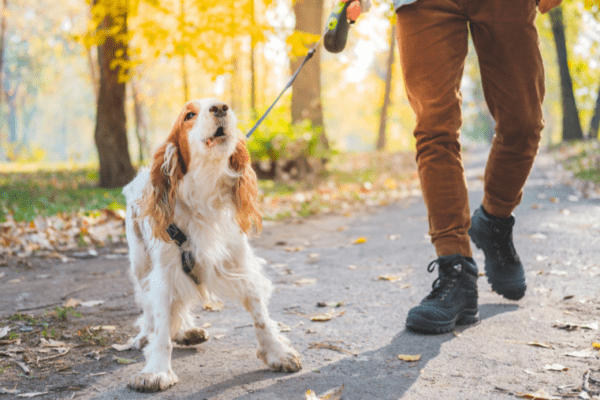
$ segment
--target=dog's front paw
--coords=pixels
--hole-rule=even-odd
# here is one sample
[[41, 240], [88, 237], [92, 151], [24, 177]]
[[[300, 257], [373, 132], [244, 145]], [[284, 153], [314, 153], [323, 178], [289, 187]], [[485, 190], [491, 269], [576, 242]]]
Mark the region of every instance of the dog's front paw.
[[205, 329], [199, 328], [193, 328], [186, 331], [174, 340], [178, 344], [186, 346], [191, 346], [199, 344], [204, 342], [209, 339], [209, 333]]
[[165, 390], [179, 381], [177, 377], [171, 370], [159, 373], [143, 372], [138, 373], [133, 376], [128, 383], [128, 387], [139, 392], [155, 392]]
[[299, 353], [295, 349], [288, 345], [282, 342], [268, 348], [259, 348], [257, 355], [271, 370], [278, 372], [294, 372], [299, 371], [302, 367]]

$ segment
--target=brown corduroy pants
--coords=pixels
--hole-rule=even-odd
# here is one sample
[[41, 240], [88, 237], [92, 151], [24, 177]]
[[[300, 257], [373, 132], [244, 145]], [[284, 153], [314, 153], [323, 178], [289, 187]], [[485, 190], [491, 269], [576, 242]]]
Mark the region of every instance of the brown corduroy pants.
[[428, 212], [431, 238], [439, 257], [458, 253], [466, 257], [472, 256], [467, 230], [470, 226], [468, 195], [458, 139], [461, 122], [461, 100], [460, 85], [468, 48], [468, 33], [470, 29], [478, 58], [485, 99], [496, 124], [496, 131], [484, 176], [484, 197], [482, 203], [486, 211], [495, 216], [508, 217], [521, 200], [523, 187], [531, 169], [538, 147], [543, 126], [542, 105], [544, 94], [544, 73], [537, 31], [534, 23], [536, 12], [536, 0], [417, 0], [416, 2], [399, 8], [397, 12], [397, 37], [406, 93], [417, 119], [415, 131], [417, 153], [416, 157], [423, 195]]

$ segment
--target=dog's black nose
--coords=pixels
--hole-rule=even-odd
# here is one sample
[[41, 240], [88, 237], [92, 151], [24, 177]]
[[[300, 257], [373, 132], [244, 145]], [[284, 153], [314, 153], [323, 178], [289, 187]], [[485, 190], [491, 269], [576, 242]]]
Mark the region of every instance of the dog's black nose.
[[214, 113], [215, 117], [219, 117], [220, 118], [226, 116], [228, 108], [229, 107], [225, 104], [217, 104], [219, 105], [214, 105], [208, 110], [213, 113]]

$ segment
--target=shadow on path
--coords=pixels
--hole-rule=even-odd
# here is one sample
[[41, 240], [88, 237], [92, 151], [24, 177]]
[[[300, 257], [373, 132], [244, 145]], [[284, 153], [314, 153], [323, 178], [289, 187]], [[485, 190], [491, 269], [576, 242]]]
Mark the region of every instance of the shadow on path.
[[[304, 393], [311, 388], [318, 394], [345, 384], [344, 400], [373, 398], [371, 399], [400, 399], [420, 376], [420, 371], [427, 363], [438, 355], [443, 344], [455, 338], [453, 333], [437, 335], [415, 333], [404, 329], [393, 338], [390, 343], [378, 349], [362, 353], [354, 357], [347, 357], [338, 362], [320, 367], [319, 372], [307, 371], [292, 375], [284, 375], [272, 385], [264, 389], [238, 397], [237, 399], [285, 400], [304, 399]], [[191, 399], [217, 398], [219, 394], [234, 387], [273, 378], [275, 374], [265, 369], [236, 376], [218, 384], [206, 387], [186, 398]], [[499, 314], [518, 310], [518, 304], [482, 304], [480, 308], [480, 319], [485, 320]], [[421, 360], [416, 363], [400, 362], [397, 358], [398, 354], [421, 354]], [[460, 330], [471, 329], [473, 325], [458, 329]]]

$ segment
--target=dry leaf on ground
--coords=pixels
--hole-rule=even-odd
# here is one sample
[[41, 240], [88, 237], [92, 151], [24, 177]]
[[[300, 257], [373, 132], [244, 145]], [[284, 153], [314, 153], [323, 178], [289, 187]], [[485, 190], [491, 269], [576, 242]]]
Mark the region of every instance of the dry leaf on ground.
[[64, 307], [75, 307], [81, 304], [81, 300], [70, 298], [65, 302]]
[[360, 244], [365, 243], [369, 240], [368, 239], [364, 237], [360, 237], [353, 241], [354, 244]]
[[536, 342], [538, 341], [535, 341], [531, 342], [526, 343], [531, 346], [546, 348], [552, 348], [552, 346], [546, 343]]
[[57, 341], [53, 339], [46, 340], [45, 338], [41, 338], [40, 341], [40, 345], [43, 347], [66, 347], [67, 345], [63, 342]]
[[312, 284], [317, 282], [317, 279], [315, 278], [302, 278], [294, 283], [295, 286], [299, 286]]
[[345, 313], [345, 310], [340, 312], [336, 314], [335, 310], [332, 309], [326, 313], [323, 313], [310, 316], [310, 320], [317, 322], [325, 322], [342, 315]]
[[111, 347], [116, 350], [119, 351], [125, 351], [131, 349], [133, 349], [132, 344], [132, 339], [129, 339], [127, 343], [123, 344], [113, 344]]
[[89, 301], [81, 302], [80, 305], [84, 307], [94, 307], [105, 303], [105, 301], [101, 300], [93, 300]]
[[583, 329], [598, 330], [599, 325], [596, 322], [587, 324], [562, 321], [557, 321], [551, 326], [561, 329], [565, 329], [571, 331], [579, 328]]
[[544, 370], [553, 371], [565, 371], [569, 370], [569, 368], [557, 363], [552, 363], [554, 364], [547, 364], [543, 366]]
[[322, 348], [328, 349], [356, 356], [358, 354], [351, 351], [341, 348], [337, 346], [325, 343], [312, 342], [310, 343], [309, 344], [309, 349]]
[[600, 349], [600, 343], [593, 342], [592, 345], [594, 349]]
[[407, 362], [415, 362], [420, 360], [421, 359], [421, 355], [420, 354], [416, 355], [407, 355], [401, 354], [397, 356], [400, 359]]
[[48, 392], [34, 392], [30, 393], [18, 394], [17, 397], [22, 398], [30, 398], [39, 396], [44, 395], [50, 393]]
[[594, 358], [598, 356], [599, 352], [593, 348], [588, 348], [590, 349], [585, 349], [583, 350], [566, 353], [564, 353], [564, 355], [578, 358]]
[[308, 390], [305, 395], [305, 400], [342, 400], [342, 396], [344, 388], [344, 385], [330, 390], [317, 397], [314, 391]]
[[287, 252], [298, 252], [304, 250], [304, 247], [302, 246], [289, 246], [284, 248], [284, 250]]
[[10, 327], [6, 326], [7, 327], [0, 328], [0, 338], [6, 336], [11, 329]]
[[547, 393], [544, 389], [540, 389], [534, 393], [525, 393], [517, 392], [517, 396], [521, 398], [537, 400], [561, 400], [561, 397], [554, 396]]
[[120, 357], [113, 356], [113, 359], [116, 360], [117, 363], [126, 365], [129, 364], [135, 363], [138, 362], [134, 359], [118, 358]]
[[393, 282], [401, 279], [401, 277], [399, 275], [385, 274], [383, 275], [378, 276], [377, 280], [382, 280], [389, 281]]

